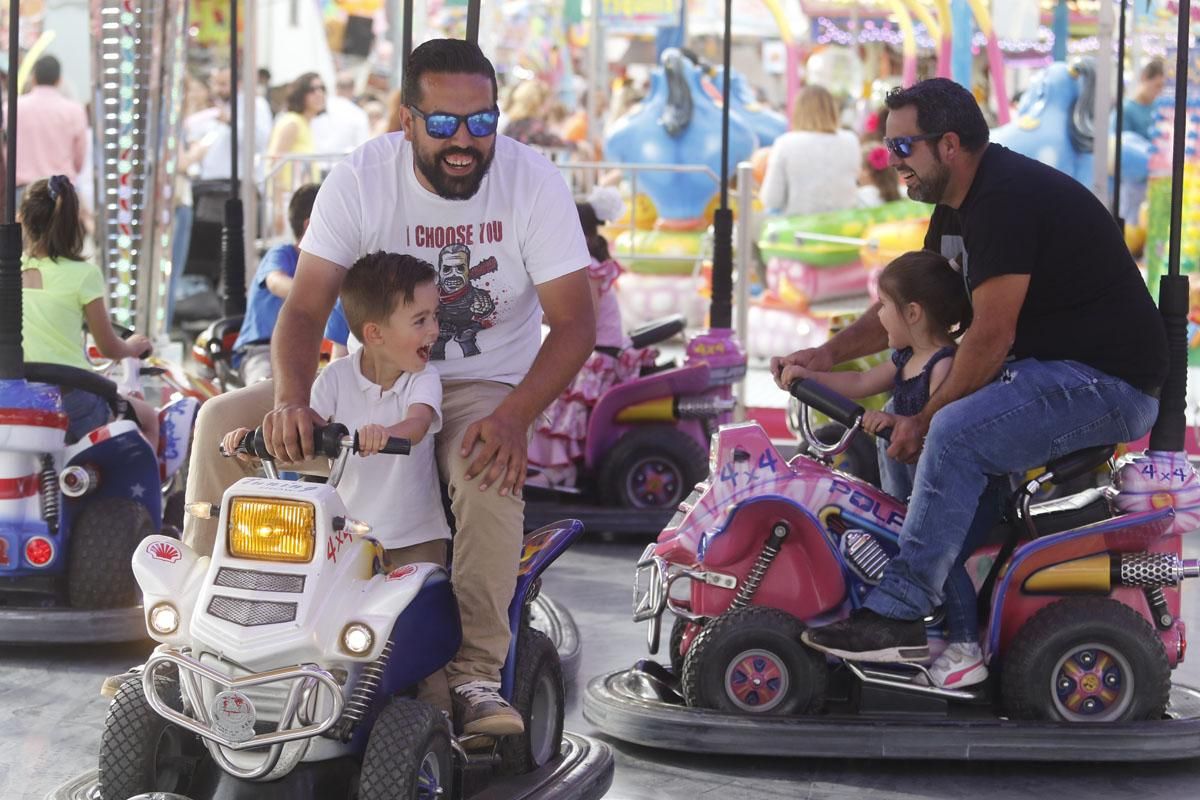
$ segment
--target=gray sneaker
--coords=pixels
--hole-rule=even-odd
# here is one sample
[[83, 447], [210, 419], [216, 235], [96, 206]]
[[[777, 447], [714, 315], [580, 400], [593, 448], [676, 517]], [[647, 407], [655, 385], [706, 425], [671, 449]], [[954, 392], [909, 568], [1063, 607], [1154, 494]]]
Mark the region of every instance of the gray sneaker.
[[500, 686], [498, 682], [476, 680], [454, 687], [452, 691], [452, 698], [463, 735], [480, 734], [495, 736], [503, 736], [524, 733], [524, 723], [519, 713], [499, 694]]

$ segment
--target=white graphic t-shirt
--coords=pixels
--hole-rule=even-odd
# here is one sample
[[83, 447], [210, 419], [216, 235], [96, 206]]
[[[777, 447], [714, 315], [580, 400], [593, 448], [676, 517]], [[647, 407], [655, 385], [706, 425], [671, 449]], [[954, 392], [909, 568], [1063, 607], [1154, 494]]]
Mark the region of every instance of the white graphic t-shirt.
[[504, 136], [496, 136], [493, 161], [475, 196], [468, 200], [447, 200], [422, 187], [415, 174], [412, 148], [401, 133], [391, 133], [369, 141], [335, 166], [320, 188], [301, 250], [348, 268], [360, 257], [380, 250], [412, 255], [433, 265], [438, 274], [440, 335], [432, 356], [443, 379], [483, 379], [515, 384], [524, 378], [540, 346], [541, 309], [534, 286], [587, 267], [591, 261], [570, 190], [555, 166], [534, 150]]
[[320, 372], [312, 388], [310, 406], [323, 418], [346, 425], [351, 434], [369, 423], [388, 427], [404, 421], [412, 404], [420, 402], [431, 407], [437, 415], [427, 433], [408, 455], [376, 454], [366, 457], [350, 455], [338, 490], [349, 515], [370, 525], [372, 535], [388, 549], [408, 546], [431, 540], [451, 538], [442, 505], [434, 448], [434, 436], [441, 428], [442, 389], [437, 369], [428, 366], [419, 372], [402, 374], [387, 391], [361, 374], [361, 349], [349, 356], [336, 360]]

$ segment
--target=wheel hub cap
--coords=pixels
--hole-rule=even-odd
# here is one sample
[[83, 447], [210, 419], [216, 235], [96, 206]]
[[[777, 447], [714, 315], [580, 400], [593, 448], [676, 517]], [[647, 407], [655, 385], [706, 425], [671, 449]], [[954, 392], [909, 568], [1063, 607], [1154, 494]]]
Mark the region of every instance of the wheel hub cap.
[[1133, 675], [1129, 664], [1120, 652], [1098, 644], [1089, 644], [1069, 651], [1057, 664], [1053, 679], [1054, 703], [1060, 714], [1069, 721], [1106, 721], [1119, 718], [1131, 702], [1133, 690]]
[[725, 689], [727, 694], [734, 704], [747, 711], [761, 713], [771, 710], [782, 702], [787, 693], [789, 682], [786, 668], [776, 654], [763, 650], [750, 650], [739, 654], [731, 661], [726, 673]]

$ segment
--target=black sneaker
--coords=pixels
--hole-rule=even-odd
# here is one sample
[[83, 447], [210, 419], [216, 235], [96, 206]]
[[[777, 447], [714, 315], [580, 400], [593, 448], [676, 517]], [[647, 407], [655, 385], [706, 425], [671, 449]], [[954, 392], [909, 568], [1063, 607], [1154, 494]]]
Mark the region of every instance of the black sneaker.
[[924, 624], [921, 620], [909, 621], [887, 618], [869, 609], [863, 608], [851, 612], [849, 618], [818, 628], [806, 630], [801, 637], [805, 644], [815, 649], [847, 660], [886, 663], [927, 661], [930, 655]]

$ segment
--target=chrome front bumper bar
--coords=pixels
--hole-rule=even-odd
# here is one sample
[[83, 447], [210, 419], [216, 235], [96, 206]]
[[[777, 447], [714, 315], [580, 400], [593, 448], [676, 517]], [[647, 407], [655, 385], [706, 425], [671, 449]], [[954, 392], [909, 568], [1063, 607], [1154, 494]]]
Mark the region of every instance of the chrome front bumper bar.
[[[302, 664], [236, 677], [219, 672], [191, 656], [188, 651], [160, 645], [147, 660], [142, 675], [144, 693], [151, 707], [164, 718], [184, 729], [200, 736], [214, 758], [224, 770], [240, 778], [252, 780], [268, 775], [277, 765], [286, 743], [315, 737], [331, 728], [341, 717], [344, 706], [341, 686], [333, 675], [314, 664]], [[234, 740], [214, 729], [209, 709], [205, 706], [201, 680], [206, 680], [225, 690], [236, 691], [290, 680], [289, 691], [274, 731], [256, 734], [242, 741]], [[189, 700], [195, 719], [173, 708], [159, 696], [155, 676], [159, 668], [172, 663], [178, 670], [183, 697]], [[314, 693], [321, 686], [328, 691], [332, 702], [329, 713], [318, 721], [309, 720], [300, 727], [291, 727], [301, 706], [316, 706]], [[270, 747], [264, 761], [257, 767], [245, 769], [234, 764], [222, 753], [221, 748], [237, 751]]]
[[651, 543], [646, 547], [636, 566], [633, 587], [633, 622], [648, 622], [647, 641], [649, 654], [657, 654], [661, 636], [662, 615], [667, 609], [676, 616], [697, 622], [701, 617], [672, 598], [670, 593], [674, 583], [681, 579], [697, 581], [727, 589], [736, 590], [738, 583], [735, 577], [712, 571], [698, 570], [673, 564], [653, 553], [657, 544]]

